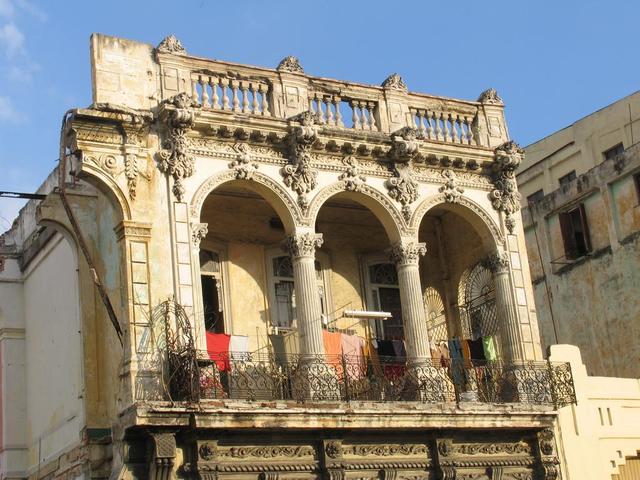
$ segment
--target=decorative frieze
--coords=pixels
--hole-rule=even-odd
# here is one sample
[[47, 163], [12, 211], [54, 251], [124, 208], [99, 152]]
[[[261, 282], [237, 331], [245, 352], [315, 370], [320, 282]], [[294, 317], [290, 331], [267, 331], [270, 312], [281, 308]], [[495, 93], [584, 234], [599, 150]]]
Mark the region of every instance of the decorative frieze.
[[458, 185], [458, 181], [453, 171], [449, 169], [445, 169], [441, 174], [445, 182], [438, 190], [443, 194], [446, 202], [451, 203], [457, 203], [464, 192], [464, 188]]
[[410, 127], [404, 127], [391, 135], [392, 146], [388, 154], [390, 160], [395, 163], [407, 163], [411, 161], [416, 162], [421, 161], [422, 157], [419, 147], [419, 142], [417, 139], [417, 129]]
[[323, 243], [322, 234], [308, 232], [302, 234], [289, 236], [287, 239], [285, 248], [293, 258], [302, 257], [311, 257], [315, 256], [315, 250], [321, 247]]
[[252, 178], [255, 171], [257, 171], [259, 167], [258, 163], [253, 161], [249, 145], [245, 143], [236, 143], [233, 148], [237, 153], [236, 159], [229, 163], [229, 168], [234, 169], [236, 179], [243, 179], [247, 180]]
[[181, 181], [194, 174], [194, 158], [190, 151], [191, 141], [188, 136], [188, 131], [192, 128], [197, 114], [195, 109], [200, 107], [189, 94], [181, 93], [164, 102], [174, 108], [163, 111], [168, 130], [168, 136], [165, 140], [163, 150], [158, 151], [158, 167], [164, 174], [173, 176], [174, 184], [172, 190], [178, 201], [182, 201], [185, 189]]
[[489, 195], [493, 208], [498, 211], [502, 212], [506, 215], [505, 224], [511, 234], [515, 226], [515, 221], [511, 216], [520, 209], [520, 195], [517, 188], [515, 173], [523, 158], [524, 152], [517, 143], [510, 141], [501, 145], [495, 149], [495, 157], [493, 169], [493, 178], [494, 188]]
[[294, 118], [299, 124], [290, 127], [289, 142], [290, 164], [285, 166], [281, 171], [285, 185], [286, 185], [298, 194], [298, 204], [305, 212], [308, 208], [308, 203], [307, 194], [313, 190], [317, 185], [317, 172], [311, 165], [311, 157], [310, 153], [312, 145], [318, 138], [318, 128], [316, 124], [316, 116], [313, 112], [306, 111]]
[[313, 458], [315, 454], [315, 449], [311, 446], [285, 446], [270, 445], [266, 446], [255, 446], [222, 448], [218, 450], [218, 457], [221, 461], [232, 458], [237, 459], [257, 458], [258, 459], [289, 458], [298, 458], [309, 457]]

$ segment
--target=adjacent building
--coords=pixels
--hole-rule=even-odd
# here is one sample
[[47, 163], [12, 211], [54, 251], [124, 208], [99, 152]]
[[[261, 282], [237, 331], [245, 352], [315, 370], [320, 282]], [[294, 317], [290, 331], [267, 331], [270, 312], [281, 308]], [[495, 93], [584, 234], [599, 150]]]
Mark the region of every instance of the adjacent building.
[[[558, 409], [576, 402], [572, 371], [566, 359], [545, 360], [539, 334], [515, 175], [524, 153], [509, 137], [501, 100], [493, 89], [472, 102], [412, 92], [397, 73], [375, 86], [308, 75], [296, 58], [286, 57], [275, 70], [191, 56], [173, 35], [156, 46], [95, 34], [91, 40], [93, 104], [66, 112], [62, 122], [59, 165], [39, 190], [44, 199], [30, 201], [1, 241], [0, 306], [1, 417], [0, 470], [2, 478], [223, 479], [302, 480], [557, 479], [567, 472], [558, 433]], [[236, 344], [222, 352], [210, 342], [223, 334]], [[346, 354], [345, 345], [360, 345]]]
[[524, 227], [543, 348], [560, 342], [579, 346], [588, 371], [591, 375], [640, 378], [640, 294], [640, 144], [640, 92], [636, 92], [526, 147], [526, 156], [516, 172], [522, 202]]

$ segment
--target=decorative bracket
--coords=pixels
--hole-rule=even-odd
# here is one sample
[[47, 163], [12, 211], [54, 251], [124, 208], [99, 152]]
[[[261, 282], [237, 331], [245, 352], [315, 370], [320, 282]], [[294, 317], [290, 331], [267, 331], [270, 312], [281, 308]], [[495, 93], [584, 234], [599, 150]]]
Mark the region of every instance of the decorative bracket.
[[173, 177], [174, 183], [172, 190], [178, 201], [182, 201], [185, 190], [181, 180], [194, 174], [194, 156], [190, 153], [191, 141], [187, 133], [193, 125], [198, 113], [195, 109], [200, 107], [189, 94], [181, 93], [164, 102], [161, 116], [165, 119], [168, 129], [168, 137], [164, 143], [164, 149], [157, 152], [158, 168], [164, 173]]
[[517, 185], [515, 175], [515, 171], [522, 161], [524, 154], [524, 150], [512, 140], [501, 145], [495, 149], [495, 157], [493, 169], [493, 179], [494, 189], [490, 192], [489, 197], [495, 210], [502, 212], [506, 215], [505, 224], [511, 234], [515, 227], [515, 221], [512, 217], [512, 214], [520, 210], [520, 195], [517, 189]]

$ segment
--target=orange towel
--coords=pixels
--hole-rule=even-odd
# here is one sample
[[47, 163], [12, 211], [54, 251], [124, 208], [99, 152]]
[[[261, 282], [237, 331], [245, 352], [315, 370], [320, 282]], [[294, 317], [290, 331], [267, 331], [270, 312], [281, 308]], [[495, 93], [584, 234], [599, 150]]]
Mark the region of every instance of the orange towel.
[[332, 365], [336, 370], [340, 378], [342, 374], [342, 333], [336, 332], [330, 332], [326, 330], [323, 330], [323, 340], [327, 364]]

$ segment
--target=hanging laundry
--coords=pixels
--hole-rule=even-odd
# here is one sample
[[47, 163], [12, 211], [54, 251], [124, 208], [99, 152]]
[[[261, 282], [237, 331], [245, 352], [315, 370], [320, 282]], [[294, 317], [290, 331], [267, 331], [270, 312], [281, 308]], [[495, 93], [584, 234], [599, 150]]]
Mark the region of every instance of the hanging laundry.
[[214, 361], [218, 370], [221, 371], [230, 371], [229, 354], [229, 345], [231, 336], [226, 334], [217, 334], [219, 333], [206, 332], [207, 351], [210, 359]]
[[345, 356], [345, 360], [347, 364], [347, 373], [351, 379], [358, 379], [363, 378], [366, 373], [366, 363], [364, 357], [364, 348], [365, 342], [363, 338], [355, 335], [351, 335], [343, 334], [341, 338], [342, 346], [342, 354]]
[[393, 346], [393, 342], [390, 340], [377, 340], [378, 346], [377, 352], [380, 357], [387, 357], [391, 358], [395, 357], [395, 351]]
[[461, 340], [457, 338], [448, 341], [449, 350], [451, 355], [451, 366], [450, 368], [453, 381], [457, 386], [457, 388], [463, 388], [465, 376], [464, 371], [464, 367], [463, 348]]
[[482, 338], [475, 340], [469, 340], [469, 344], [471, 355], [471, 360], [485, 360], [486, 358], [484, 351], [483, 342]]
[[232, 360], [246, 361], [249, 357], [248, 344], [249, 337], [240, 335], [232, 335], [230, 339], [229, 346], [229, 353]]
[[484, 353], [486, 360], [490, 361], [494, 361], [498, 359], [495, 338], [494, 336], [486, 336], [482, 338], [482, 340]]
[[462, 339], [464, 340], [461, 340], [462, 350], [462, 354], [464, 361], [465, 359], [465, 364], [469, 364], [469, 363], [471, 359], [470, 340], [466, 339]]
[[434, 341], [430, 341], [429, 344], [430, 352], [432, 360], [432, 364], [436, 366], [437, 366], [441, 365], [441, 362], [442, 354], [438, 346]]
[[438, 346], [438, 350], [440, 351], [441, 357], [441, 366], [446, 368], [450, 367], [451, 363], [451, 355], [449, 350], [448, 343], [444, 341], [442, 341]]
[[323, 330], [323, 340], [326, 359], [326, 363], [334, 367], [339, 377], [343, 376], [342, 375], [342, 333], [338, 332], [331, 332], [327, 330]]
[[406, 357], [406, 352], [405, 345], [403, 340], [392, 340], [393, 350], [396, 358], [399, 359], [405, 359]]
[[376, 340], [370, 339], [365, 345], [365, 349], [364, 351], [365, 357], [371, 364], [373, 370], [375, 374], [380, 376], [383, 372], [377, 350], [378, 344]]

